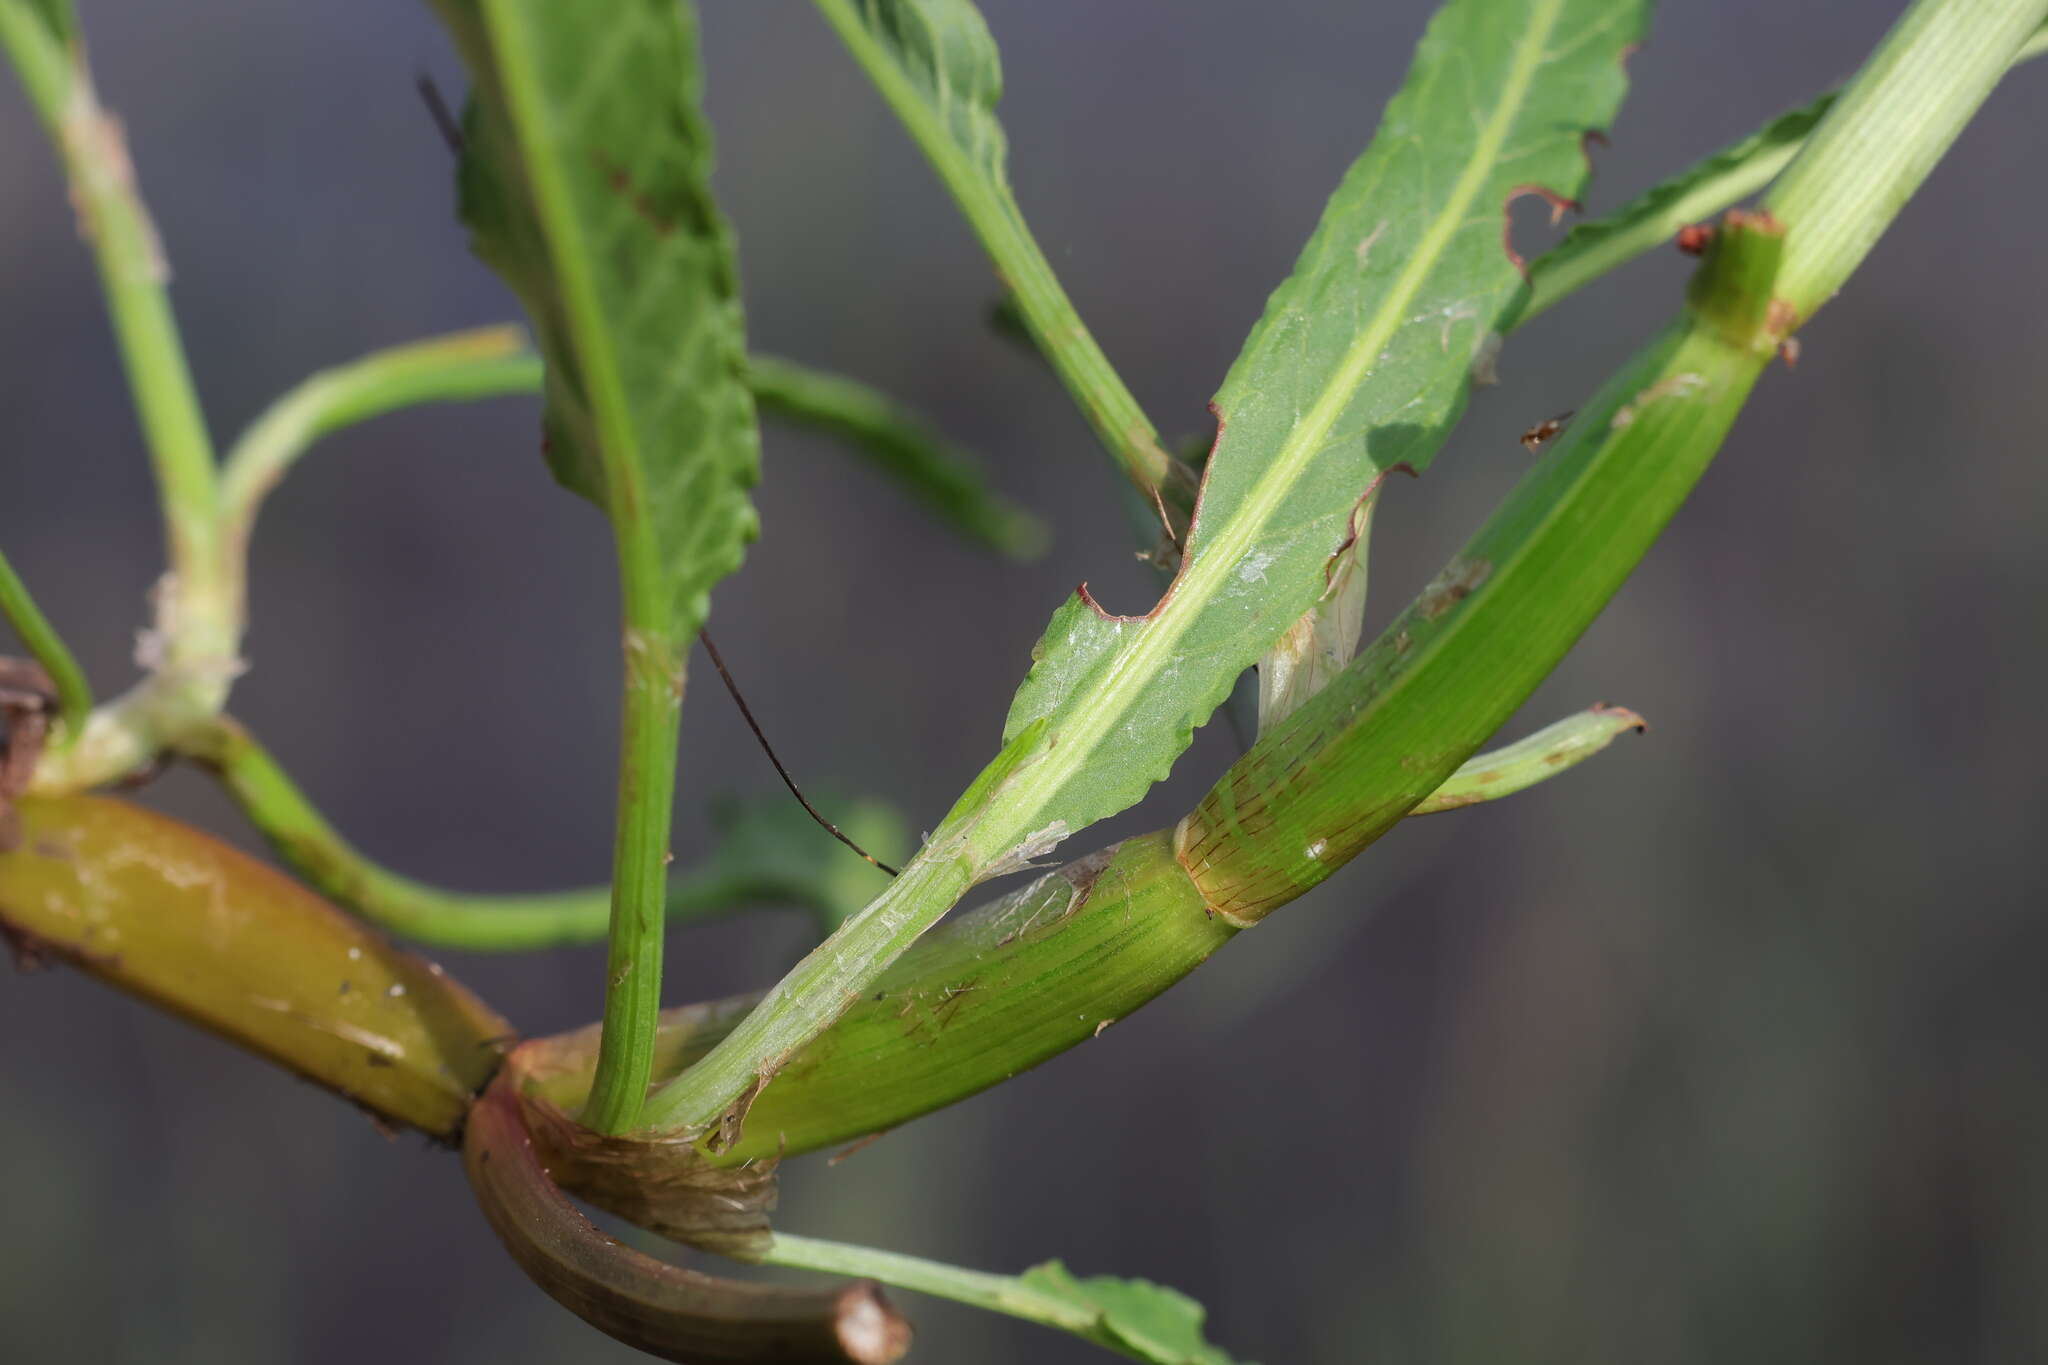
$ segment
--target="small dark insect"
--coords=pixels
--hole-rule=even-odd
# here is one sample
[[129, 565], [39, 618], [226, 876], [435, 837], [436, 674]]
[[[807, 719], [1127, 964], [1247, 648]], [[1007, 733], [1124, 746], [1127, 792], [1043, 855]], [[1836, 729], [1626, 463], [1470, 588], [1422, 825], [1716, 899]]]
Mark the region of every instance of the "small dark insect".
[[1521, 444], [1532, 453], [1538, 451], [1560, 433], [1573, 415], [1570, 410], [1536, 424], [1524, 431], [1519, 438]]
[[1697, 256], [1704, 254], [1715, 234], [1714, 226], [1706, 224], [1693, 224], [1681, 228], [1676, 236], [1676, 244], [1679, 251], [1685, 254]]

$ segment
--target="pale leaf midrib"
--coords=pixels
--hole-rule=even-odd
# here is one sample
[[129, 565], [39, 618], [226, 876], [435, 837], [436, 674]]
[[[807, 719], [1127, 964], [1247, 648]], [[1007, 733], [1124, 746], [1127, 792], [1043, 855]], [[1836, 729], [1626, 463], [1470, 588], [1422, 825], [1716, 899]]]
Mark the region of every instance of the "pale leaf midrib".
[[[1208, 602], [1279, 509], [1299, 475], [1351, 401], [1357, 387], [1393, 335], [1490, 172], [1527, 94], [1565, 0], [1546, 0], [1523, 35], [1501, 97], [1459, 179], [1390, 292], [1349, 349], [1330, 382], [1244, 498], [1238, 513], [1190, 564], [1167, 609], [1141, 626], [1135, 642], [1117, 655], [1095, 690], [1098, 701], [1057, 736], [1061, 743], [1015, 775], [999, 804], [1021, 817], [1008, 824], [1027, 824], [1091, 757], [1107, 733], [1125, 720], [1139, 690], [1162, 668], [1199, 613], [1182, 604]], [[1006, 843], [1018, 830], [1004, 829], [999, 835]]]
[[640, 458], [638, 434], [626, 396], [620, 387], [617, 361], [589, 267], [583, 229], [553, 152], [552, 122], [544, 95], [534, 89], [532, 38], [514, 5], [488, 4], [495, 21], [488, 26], [488, 39], [510, 59], [498, 62], [502, 89], [549, 253], [546, 265], [557, 279], [571, 315], [575, 346], [583, 353], [581, 369], [600, 428], [599, 460], [606, 480], [605, 501], [611, 512], [625, 593], [659, 582], [660, 564]]

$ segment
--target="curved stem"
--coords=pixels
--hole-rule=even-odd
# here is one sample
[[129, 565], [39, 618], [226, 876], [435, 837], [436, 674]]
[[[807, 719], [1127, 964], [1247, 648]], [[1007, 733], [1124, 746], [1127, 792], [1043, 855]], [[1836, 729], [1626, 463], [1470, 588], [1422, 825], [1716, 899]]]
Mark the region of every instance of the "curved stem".
[[[485, 952], [509, 952], [602, 941], [608, 933], [611, 907], [610, 887], [598, 886], [549, 893], [497, 895], [454, 892], [420, 883], [383, 868], [354, 848], [321, 814], [269, 752], [238, 721], [224, 717], [181, 744], [179, 751], [215, 772], [248, 819], [289, 866], [323, 894], [385, 928], [426, 944]], [[664, 897], [668, 922], [714, 920], [769, 900], [801, 903], [827, 921], [846, 911], [846, 895], [804, 885], [800, 875], [771, 876], [768, 869], [720, 867], [716, 861], [697, 872], [671, 878]]]
[[387, 348], [309, 377], [273, 403], [230, 449], [221, 478], [222, 530], [239, 562], [262, 500], [292, 464], [316, 440], [335, 431], [399, 409], [428, 403], [466, 401], [540, 391], [543, 362], [526, 347], [523, 330], [500, 324]]
[[826, 1291], [795, 1290], [718, 1278], [656, 1260], [603, 1234], [556, 1188], [531, 1139], [516, 1095], [502, 1076], [489, 1087], [471, 1111], [464, 1137], [464, 1166], [485, 1216], [515, 1261], [549, 1295], [604, 1333], [664, 1360], [709, 1365], [718, 1362], [784, 1362], [788, 1365], [885, 1365], [900, 1358], [909, 1346], [910, 1328], [869, 1281]]

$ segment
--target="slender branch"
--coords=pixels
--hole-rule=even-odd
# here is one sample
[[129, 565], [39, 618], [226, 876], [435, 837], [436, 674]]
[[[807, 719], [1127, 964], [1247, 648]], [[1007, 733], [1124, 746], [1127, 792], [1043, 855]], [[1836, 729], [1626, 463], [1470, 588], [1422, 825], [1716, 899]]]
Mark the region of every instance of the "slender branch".
[[664, 920], [663, 907], [676, 774], [680, 705], [685, 682], [685, 657], [668, 624], [669, 610], [651, 563], [642, 567], [632, 549], [636, 539], [621, 531], [619, 538], [625, 619], [625, 684], [602, 1042], [590, 1100], [581, 1116], [584, 1124], [601, 1132], [618, 1133], [633, 1127], [641, 1112], [652, 1071], [654, 1037], [659, 1015]]
[[1082, 321], [1006, 189], [985, 177], [847, 0], [816, 0], [818, 9], [868, 75], [940, 177], [1015, 297], [1024, 321], [1105, 446], [1133, 484], [1149, 497], [1162, 497], [1183, 515], [1192, 501], [1193, 479], [1186, 466], [1165, 451], [1155, 428]]
[[[326, 896], [393, 932], [430, 945], [488, 952], [508, 952], [603, 941], [609, 931], [611, 888], [599, 886], [548, 893], [505, 895], [462, 893], [426, 885], [383, 868], [356, 849], [326, 820], [270, 753], [239, 722], [225, 716], [180, 745], [181, 753], [214, 771], [242, 811], [284, 862]], [[867, 899], [861, 891], [808, 880], [809, 868], [772, 866], [758, 858], [714, 856], [710, 862], [684, 875], [671, 876], [665, 894], [666, 917], [670, 923], [709, 921], [764, 902], [785, 901], [804, 905], [829, 927]]]
[[55, 690], [66, 737], [74, 738], [81, 732], [94, 703], [89, 684], [74, 656], [39, 607], [3, 552], [0, 552], [0, 615], [8, 621], [26, 649], [46, 669]]
[[218, 665], [234, 659], [240, 628], [231, 603], [222, 600], [221, 568], [216, 553], [216, 492], [214, 455], [168, 296], [169, 269], [159, 237], [137, 189], [121, 123], [100, 105], [81, 52], [55, 35], [23, 0], [0, 0], [0, 36], [64, 162], [82, 232], [93, 249], [118, 346], [156, 473], [178, 603], [179, 635], [165, 641], [168, 669], [181, 666], [226, 690]]
[[975, 1271], [901, 1253], [777, 1232], [760, 1263], [836, 1275], [854, 1276], [1004, 1314], [1073, 1334], [1122, 1352], [1121, 1346], [1101, 1333], [1101, 1314], [1042, 1292], [1018, 1277]]
[[237, 441], [228, 454], [221, 478], [222, 532], [239, 563], [262, 501], [289, 468], [316, 440], [341, 429], [397, 410], [429, 403], [470, 401], [540, 390], [542, 361], [526, 347], [522, 329], [500, 324], [378, 350], [344, 365], [316, 373], [276, 400]]

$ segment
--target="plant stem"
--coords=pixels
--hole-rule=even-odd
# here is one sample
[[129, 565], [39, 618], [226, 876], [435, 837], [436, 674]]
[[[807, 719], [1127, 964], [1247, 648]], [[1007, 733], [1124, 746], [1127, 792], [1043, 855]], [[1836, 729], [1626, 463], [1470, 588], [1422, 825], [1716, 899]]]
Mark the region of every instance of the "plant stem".
[[73, 655], [39, 607], [3, 552], [0, 552], [0, 615], [8, 621], [29, 653], [45, 668], [54, 686], [67, 740], [80, 734], [93, 705], [89, 683]]
[[[1840, 96], [1840, 90], [1830, 90], [1801, 108], [1783, 114], [1755, 133], [1671, 177], [1608, 216], [1575, 227], [1562, 243], [1530, 263], [1531, 297], [1512, 325], [1520, 327], [1592, 281], [1648, 252], [1666, 246], [1681, 227], [1709, 219], [1769, 184], [1801, 151], [1809, 134]], [[2048, 53], [2048, 27], [2037, 28], [2011, 59], [2014, 65]]]
[[2048, 16], [2048, 0], [1918, 0], [1891, 30], [1765, 200], [1765, 207], [1789, 227], [1777, 293], [1802, 323], [1836, 293], [1990, 93], [2032, 31]]
[[172, 570], [179, 576], [186, 612], [208, 609], [207, 588], [219, 577], [214, 559], [216, 488], [213, 452], [167, 294], [169, 271], [160, 240], [137, 189], [122, 127], [99, 103], [83, 59], [60, 43], [19, 0], [0, 3], [0, 35], [64, 161], [83, 233], [93, 249], [115, 334], [157, 477], [169, 539]]
[[526, 347], [522, 329], [500, 324], [392, 347], [310, 376], [272, 404], [238, 440], [228, 454], [221, 480], [222, 530], [239, 560], [264, 497], [313, 442], [334, 431], [400, 409], [427, 403], [465, 401], [540, 391], [543, 362]]
[[1019, 1277], [980, 1272], [895, 1252], [777, 1232], [759, 1263], [875, 1280], [897, 1287], [986, 1309], [1076, 1334], [1119, 1350], [1099, 1333], [1100, 1314], [1035, 1290]]
[[[856, 1002], [880, 968], [900, 955], [972, 886], [974, 878], [943, 827], [869, 906], [794, 966], [712, 1052], [650, 1097], [640, 1116], [643, 1127], [665, 1131], [703, 1133], [717, 1125], [723, 1111], [773, 1077], [787, 1060]], [[731, 1135], [712, 1131], [713, 1146], [729, 1144]]]
[[346, 1098], [385, 1121], [414, 1126], [441, 1140], [453, 1139], [476, 1092], [490, 1079], [515, 1031], [442, 968], [391, 943], [384, 934], [345, 915], [282, 873], [192, 827], [124, 801], [94, 795], [21, 800], [22, 846], [0, 857], [0, 928], [28, 964], [43, 958], [68, 962], [129, 994], [151, 1002]]
[[167, 536], [170, 571], [158, 588], [156, 641], [159, 647], [149, 678], [78, 727], [66, 749], [47, 755], [36, 776], [36, 790], [94, 785], [134, 772], [153, 759], [165, 742], [217, 712], [239, 667], [240, 605], [220, 549], [215, 459], [167, 293], [169, 269], [156, 231], [138, 191], [120, 123], [100, 105], [76, 38], [54, 32], [43, 14], [19, 0], [0, 0], [0, 37], [63, 161], [82, 232], [92, 246], [113, 328], [156, 476]]
[[1155, 428], [1085, 326], [1008, 194], [979, 175], [970, 159], [855, 13], [850, 0], [815, 0], [819, 10], [863, 68], [936, 171], [1015, 296], [1027, 326], [1098, 435], [1133, 484], [1149, 497], [1192, 499], [1193, 483], [1185, 466], [1164, 451]]
[[877, 467], [940, 518], [968, 537], [1013, 558], [1028, 558], [1044, 547], [1048, 531], [1037, 517], [987, 489], [975, 465], [916, 414], [877, 389], [840, 376], [770, 356], [754, 355], [748, 361], [749, 380], [763, 412], [835, 435], [870, 458]]
[[[718, 1165], [815, 1150], [885, 1129], [983, 1090], [1102, 1033], [1187, 974], [1236, 933], [1233, 927], [1207, 913], [1184, 869], [1175, 861], [1168, 831], [1157, 831], [1081, 858], [1019, 889], [950, 917], [896, 961], [814, 1041], [804, 1046], [758, 1094], [714, 1161]], [[667, 1011], [657, 1043], [656, 1077], [686, 1076], [747, 1017], [758, 997]], [[592, 1027], [532, 1046], [547, 1050], [532, 1069], [545, 1078], [534, 1092], [564, 1112], [573, 1112], [587, 1091], [598, 1030]], [[660, 1090], [643, 1117], [651, 1127], [668, 1090]]]
[[685, 651], [673, 635], [668, 606], [652, 571], [637, 574], [629, 551], [633, 538], [619, 535], [627, 623], [624, 652], [626, 681], [621, 729], [621, 755], [602, 1044], [584, 1124], [601, 1132], [619, 1133], [635, 1126], [647, 1096], [660, 1003], [666, 871], [676, 772], [680, 706], [685, 680]]
[[[240, 808], [281, 858], [321, 893], [390, 930], [426, 944], [474, 951], [507, 952], [602, 941], [610, 931], [611, 888], [598, 886], [551, 893], [500, 895], [457, 893], [419, 883], [380, 867], [349, 844], [308, 800], [277, 761], [235, 720], [223, 717], [182, 744], [180, 751], [214, 770]], [[731, 872], [714, 864], [692, 876], [669, 878], [664, 907], [669, 922], [711, 920], [768, 900], [801, 900], [823, 916], [831, 909], [824, 894], [787, 879]]]

